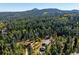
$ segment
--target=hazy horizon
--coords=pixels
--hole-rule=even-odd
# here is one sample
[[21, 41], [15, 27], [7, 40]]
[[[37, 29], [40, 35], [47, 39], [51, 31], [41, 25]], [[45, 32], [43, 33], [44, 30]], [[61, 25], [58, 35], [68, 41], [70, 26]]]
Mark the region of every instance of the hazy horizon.
[[54, 8], [62, 10], [75, 10], [73, 9], [79, 10], [79, 3], [0, 3], [0, 12], [14, 12], [25, 11], [35, 9], [33, 8], [41, 9]]

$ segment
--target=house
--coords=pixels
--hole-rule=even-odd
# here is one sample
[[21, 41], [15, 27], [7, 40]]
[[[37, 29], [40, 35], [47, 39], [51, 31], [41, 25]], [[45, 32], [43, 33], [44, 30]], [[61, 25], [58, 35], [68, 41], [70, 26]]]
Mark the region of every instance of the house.
[[40, 49], [40, 55], [45, 55], [46, 49], [46, 47], [45, 46], [41, 46]]
[[48, 45], [52, 42], [51, 41], [49, 36], [46, 36], [44, 40], [41, 42], [47, 45]]
[[7, 35], [8, 33], [8, 32], [7, 28], [3, 28], [5, 29], [2, 29], [2, 35]]

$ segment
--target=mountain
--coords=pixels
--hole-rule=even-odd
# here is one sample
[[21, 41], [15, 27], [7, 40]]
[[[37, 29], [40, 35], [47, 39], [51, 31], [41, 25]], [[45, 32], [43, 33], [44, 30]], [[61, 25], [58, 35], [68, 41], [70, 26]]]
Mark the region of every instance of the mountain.
[[38, 10], [40, 9], [35, 8], [34, 9], [26, 11], [16, 12], [0, 12], [0, 20], [12, 19], [23, 18], [35, 16], [45, 16], [45, 15], [49, 16], [53, 16], [62, 15], [66, 13], [69, 14], [79, 14], [79, 10], [61, 10], [53, 8], [52, 10], [52, 8], [44, 9]]

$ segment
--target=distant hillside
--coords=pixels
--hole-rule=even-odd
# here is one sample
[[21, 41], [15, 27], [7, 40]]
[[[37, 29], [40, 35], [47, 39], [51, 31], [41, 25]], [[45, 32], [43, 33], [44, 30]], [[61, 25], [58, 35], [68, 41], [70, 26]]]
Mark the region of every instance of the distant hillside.
[[62, 15], [66, 13], [69, 14], [79, 14], [79, 10], [66, 10], [52, 9], [53, 8], [39, 10], [39, 9], [34, 8], [34, 9], [26, 11], [18, 12], [0, 12], [0, 20], [13, 19], [19, 18], [23, 18], [35, 16], [47, 16], [45, 15], [49, 16], [53, 16]]

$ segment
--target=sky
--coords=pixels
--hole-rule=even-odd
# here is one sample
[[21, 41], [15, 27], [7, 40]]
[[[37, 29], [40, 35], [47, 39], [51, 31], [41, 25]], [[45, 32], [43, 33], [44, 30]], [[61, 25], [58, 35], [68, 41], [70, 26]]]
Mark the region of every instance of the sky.
[[39, 9], [52, 8], [56, 8], [62, 10], [71, 10], [75, 9], [79, 10], [79, 3], [0, 3], [0, 12], [13, 11], [11, 12], [19, 11], [23, 11], [30, 10], [35, 8]]

